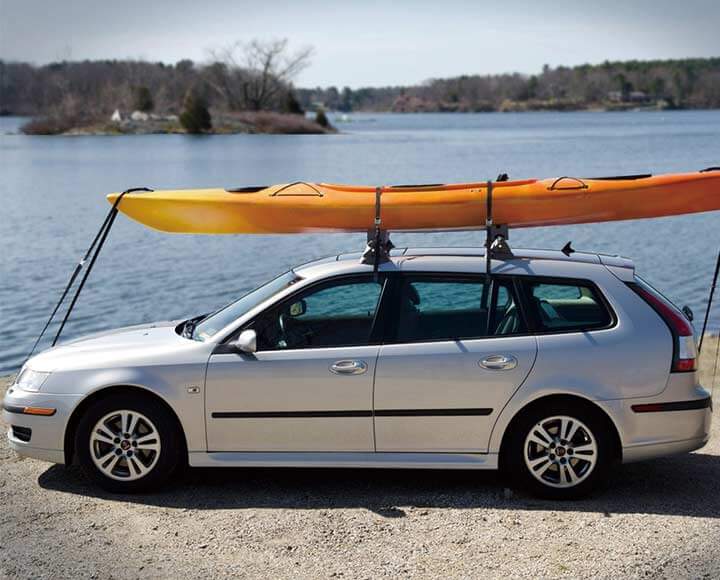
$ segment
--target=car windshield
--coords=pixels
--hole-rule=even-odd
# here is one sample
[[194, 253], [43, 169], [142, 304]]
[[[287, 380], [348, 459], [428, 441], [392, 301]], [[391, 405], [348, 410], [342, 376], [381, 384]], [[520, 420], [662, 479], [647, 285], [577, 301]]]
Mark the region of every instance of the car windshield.
[[301, 279], [294, 271], [288, 271], [242, 297], [201, 320], [194, 328], [191, 337], [192, 339], [203, 342], [215, 335], [219, 331], [239, 318], [253, 308], [295, 283]]

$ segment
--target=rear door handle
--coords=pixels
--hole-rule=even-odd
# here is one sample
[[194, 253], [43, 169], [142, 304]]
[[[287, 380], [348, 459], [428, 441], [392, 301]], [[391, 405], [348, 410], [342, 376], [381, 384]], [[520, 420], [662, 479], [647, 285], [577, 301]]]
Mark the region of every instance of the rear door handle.
[[518, 363], [517, 359], [511, 355], [493, 354], [495, 355], [490, 355], [480, 360], [478, 364], [483, 368], [490, 370], [509, 370], [515, 368]]
[[330, 371], [336, 374], [356, 375], [365, 373], [368, 368], [367, 362], [360, 360], [341, 360], [334, 363], [330, 366]]

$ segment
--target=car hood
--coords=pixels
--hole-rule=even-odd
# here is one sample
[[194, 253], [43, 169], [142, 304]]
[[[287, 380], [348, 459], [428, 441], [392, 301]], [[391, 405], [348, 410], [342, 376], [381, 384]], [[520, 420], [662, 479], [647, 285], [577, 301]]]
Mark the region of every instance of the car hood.
[[50, 372], [63, 368], [72, 368], [94, 366], [114, 366], [131, 360], [139, 362], [143, 360], [160, 360], [163, 353], [174, 352], [195, 342], [179, 336], [175, 329], [179, 321], [164, 321], [148, 324], [136, 325], [87, 335], [67, 342], [40, 353], [28, 361], [28, 366], [34, 370], [45, 372]]

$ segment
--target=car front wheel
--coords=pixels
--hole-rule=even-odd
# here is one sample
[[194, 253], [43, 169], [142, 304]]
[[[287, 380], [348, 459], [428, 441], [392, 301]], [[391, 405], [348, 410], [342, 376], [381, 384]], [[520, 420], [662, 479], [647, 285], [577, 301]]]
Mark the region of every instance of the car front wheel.
[[150, 400], [114, 395], [96, 402], [85, 414], [78, 425], [76, 446], [81, 464], [88, 475], [101, 486], [112, 492], [129, 493], [151, 490], [163, 484], [180, 465], [182, 447], [179, 433], [172, 416], [162, 405]]
[[506, 452], [507, 475], [514, 485], [525, 489], [534, 495], [555, 499], [575, 499], [589, 494], [605, 482], [614, 461], [612, 443], [607, 427], [595, 412], [580, 406], [562, 405], [548, 406], [529, 412], [514, 426]]

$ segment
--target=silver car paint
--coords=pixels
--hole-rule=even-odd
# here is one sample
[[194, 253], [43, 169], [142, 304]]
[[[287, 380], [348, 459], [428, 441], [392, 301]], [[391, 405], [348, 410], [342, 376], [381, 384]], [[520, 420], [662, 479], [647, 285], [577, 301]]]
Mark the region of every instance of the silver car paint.
[[[216, 354], [211, 357], [208, 367], [206, 386], [206, 415], [209, 451], [350, 451], [367, 452], [374, 451], [373, 416], [341, 417], [245, 418], [241, 419], [213, 418], [213, 412], [234, 411], [252, 412], [275, 411], [279, 412], [352, 410], [372, 412], [373, 406], [373, 380], [379, 347], [375, 346], [258, 352], [254, 355]], [[339, 375], [329, 371], [331, 364], [344, 360], [357, 360], [365, 363], [367, 369], [361, 375]]]
[[[375, 416], [376, 450], [386, 452], [466, 452], [485, 453], [488, 449], [489, 437], [496, 420], [506, 403], [521, 386], [530, 372], [536, 359], [537, 345], [535, 336], [525, 336], [453, 341], [445, 341], [383, 345], [380, 351], [375, 380], [375, 409], [462, 409], [485, 408], [492, 411], [487, 415], [427, 416]], [[491, 355], [504, 355], [517, 359], [517, 366], [508, 370], [491, 370], [482, 368], [478, 363]]]
[[[495, 468], [502, 438], [513, 416], [528, 403], [545, 395], [566, 393], [585, 398], [605, 410], [620, 434], [625, 460], [635, 460], [701, 447], [709, 436], [710, 410], [640, 415], [629, 410], [630, 403], [699, 399], [708, 395], [697, 383], [696, 372], [670, 376], [668, 369], [672, 346], [669, 331], [652, 310], [622, 284], [633, 279], [632, 263], [624, 259], [580, 253], [568, 257], [558, 252], [516, 249], [516, 259], [493, 262], [493, 273], [584, 278], [592, 280], [603, 290], [619, 320], [613, 329], [522, 338], [523, 364], [529, 364], [534, 341], [537, 345], [537, 361], [524, 383], [517, 378], [518, 389], [507, 388], [493, 402], [498, 414], [494, 424], [475, 428], [467, 424], [450, 437], [440, 429], [442, 422], [426, 432], [417, 453], [369, 452], [365, 450], [369, 426], [365, 420], [346, 434], [347, 420], [337, 421], [338, 434], [330, 423], [323, 430], [323, 438], [336, 436], [340, 450], [318, 456], [317, 441], [303, 434], [298, 440], [297, 454], [281, 453], [279, 442], [309, 425], [296, 425], [268, 447], [269, 451], [248, 456], [247, 448], [232, 435], [217, 434], [220, 448], [234, 450], [215, 453], [206, 436], [207, 415], [205, 371], [216, 343], [278, 299], [322, 278], [371, 270], [352, 255], [318, 261], [295, 269], [303, 280], [247, 313], [206, 343], [180, 338], [170, 323], [127, 328], [67, 343], [39, 354], [29, 361], [29, 367], [41, 371], [53, 371], [39, 393], [29, 393], [13, 386], [4, 397], [7, 405], [55, 406], [59, 411], [52, 417], [34, 417], [3, 412], [5, 423], [33, 427], [32, 446], [11, 438], [10, 445], [22, 454], [61, 463], [63, 459], [64, 434], [71, 412], [88, 396], [110, 386], [133, 385], [158, 395], [175, 411], [185, 431], [190, 461], [194, 465], [320, 464], [422, 467], [448, 465], [481, 468]], [[479, 249], [400, 250], [392, 261], [381, 266], [381, 271], [403, 271], [484, 273], [485, 262]], [[246, 408], [283, 404], [281, 385], [292, 385], [292, 364], [277, 385], [265, 378], [258, 382], [258, 389], [232, 401]], [[404, 379], [390, 359], [402, 353], [404, 345], [383, 346], [388, 357], [384, 367], [381, 352], [377, 369], [384, 384], [386, 375], [394, 379], [387, 392], [387, 404], [398, 404], [397, 394], [403, 390], [409, 394], [410, 379]], [[418, 425], [406, 424], [400, 429], [380, 423], [381, 447], [408, 449], [415, 446], [406, 436], [406, 430], [418, 434]], [[237, 379], [224, 377], [218, 364], [216, 376], [211, 373], [212, 397], [236, 396]], [[470, 433], [473, 442], [467, 448], [488, 453], [440, 453], [454, 449], [462, 433]], [[246, 435], [260, 442], [264, 433], [245, 426]], [[468, 392], [476, 383], [458, 378], [457, 385]], [[367, 400], [367, 380], [363, 382], [357, 401]], [[270, 383], [273, 396], [264, 399], [263, 388]], [[429, 404], [416, 398], [405, 405]], [[442, 400], [441, 391], [424, 394]], [[298, 379], [295, 384], [312, 385]], [[415, 369], [407, 367], [408, 378]], [[486, 431], [488, 443], [481, 443]], [[411, 357], [414, 346], [405, 352]]]

